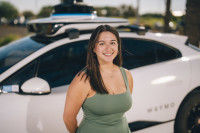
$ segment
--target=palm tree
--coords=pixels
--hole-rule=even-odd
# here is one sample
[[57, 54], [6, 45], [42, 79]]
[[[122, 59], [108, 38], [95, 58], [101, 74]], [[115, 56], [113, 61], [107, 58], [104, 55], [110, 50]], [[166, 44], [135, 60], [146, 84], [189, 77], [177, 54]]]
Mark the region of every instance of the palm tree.
[[171, 0], [166, 0], [166, 10], [164, 18], [164, 32], [170, 32], [169, 22], [170, 22], [171, 15], [170, 8]]
[[61, 3], [73, 3], [74, 1], [79, 2], [83, 2], [83, 0], [61, 0]]
[[198, 47], [200, 47], [200, 0], [187, 0], [186, 7], [186, 18], [185, 33], [188, 37], [189, 41], [188, 39], [189, 43], [190, 43]]

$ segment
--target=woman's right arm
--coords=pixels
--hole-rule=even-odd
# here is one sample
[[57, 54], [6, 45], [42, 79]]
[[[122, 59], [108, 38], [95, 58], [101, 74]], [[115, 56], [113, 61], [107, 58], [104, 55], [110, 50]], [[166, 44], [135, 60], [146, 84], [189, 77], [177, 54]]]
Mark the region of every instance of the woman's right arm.
[[85, 76], [81, 79], [83, 72], [81, 74], [76, 76], [71, 83], [67, 91], [66, 99], [65, 104], [63, 116], [63, 119], [67, 129], [68, 129], [69, 133], [75, 133], [76, 130], [78, 126], [77, 122], [76, 117], [83, 103], [87, 97], [89, 92], [90, 86], [88, 81], [85, 82]]

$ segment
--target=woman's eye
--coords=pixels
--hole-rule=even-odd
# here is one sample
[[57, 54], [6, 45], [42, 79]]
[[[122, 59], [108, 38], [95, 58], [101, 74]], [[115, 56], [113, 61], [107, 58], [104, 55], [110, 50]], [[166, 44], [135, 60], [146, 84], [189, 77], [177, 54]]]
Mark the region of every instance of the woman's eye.
[[117, 44], [115, 42], [111, 42], [111, 44]]
[[99, 43], [99, 45], [104, 45], [104, 43]]

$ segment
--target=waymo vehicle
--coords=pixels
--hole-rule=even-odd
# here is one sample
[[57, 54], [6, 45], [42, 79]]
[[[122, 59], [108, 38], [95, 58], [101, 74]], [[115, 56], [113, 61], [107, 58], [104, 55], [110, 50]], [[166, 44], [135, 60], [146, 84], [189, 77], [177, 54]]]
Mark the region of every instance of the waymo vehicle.
[[[132, 97], [132, 107], [126, 114], [131, 131], [135, 133], [200, 133], [200, 49], [192, 45], [187, 42], [187, 37], [173, 34], [161, 33], [153, 33], [145, 30], [143, 26], [130, 25], [127, 19], [98, 17], [93, 11], [92, 7], [79, 2], [75, 3], [56, 5], [51, 17], [29, 21], [27, 25], [28, 30], [35, 34], [20, 39], [0, 48], [0, 133], [11, 133], [15, 132], [26, 133], [67, 133], [62, 117], [64, 108], [64, 104], [68, 87], [74, 76], [85, 66], [87, 49], [88, 42], [92, 31], [99, 25], [108, 24], [118, 29], [122, 43], [123, 63], [123, 67], [129, 70], [132, 74], [134, 82]], [[82, 116], [82, 110], [77, 118], [80, 123]]]

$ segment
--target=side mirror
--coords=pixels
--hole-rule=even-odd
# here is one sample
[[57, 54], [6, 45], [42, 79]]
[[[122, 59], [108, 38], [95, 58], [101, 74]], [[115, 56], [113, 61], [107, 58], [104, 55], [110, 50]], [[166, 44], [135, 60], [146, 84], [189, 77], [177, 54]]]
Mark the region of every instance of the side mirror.
[[22, 84], [21, 88], [24, 93], [35, 94], [46, 94], [51, 92], [49, 84], [47, 83], [48, 82], [38, 77], [33, 77], [35, 78], [32, 78], [28, 80]]

